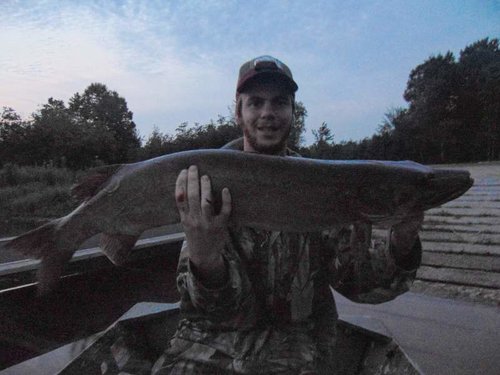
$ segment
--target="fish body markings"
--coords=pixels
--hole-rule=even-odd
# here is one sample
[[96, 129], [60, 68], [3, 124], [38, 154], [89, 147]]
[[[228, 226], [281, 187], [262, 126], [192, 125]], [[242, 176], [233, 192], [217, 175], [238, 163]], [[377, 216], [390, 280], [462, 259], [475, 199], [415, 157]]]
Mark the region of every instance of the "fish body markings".
[[95, 234], [103, 233], [100, 248], [115, 264], [123, 264], [141, 233], [148, 228], [177, 223], [180, 219], [175, 200], [186, 200], [185, 191], [175, 198], [175, 182], [180, 171], [196, 164], [201, 174], [210, 175], [214, 196], [214, 210], [221, 208], [221, 189], [228, 186], [232, 197], [230, 225], [241, 225], [264, 229], [297, 232], [321, 231], [337, 224], [359, 221], [394, 224], [416, 211], [422, 211], [442, 204], [461, 195], [472, 186], [473, 181], [467, 171], [436, 170], [414, 162], [354, 161], [328, 161], [291, 157], [279, 157], [219, 149], [189, 151], [167, 155], [136, 163], [104, 167], [94, 172], [73, 189], [82, 202], [74, 211], [12, 240], [5, 245], [29, 256], [42, 259], [39, 277], [41, 291], [50, 290], [57, 280], [65, 264], [83, 241]]

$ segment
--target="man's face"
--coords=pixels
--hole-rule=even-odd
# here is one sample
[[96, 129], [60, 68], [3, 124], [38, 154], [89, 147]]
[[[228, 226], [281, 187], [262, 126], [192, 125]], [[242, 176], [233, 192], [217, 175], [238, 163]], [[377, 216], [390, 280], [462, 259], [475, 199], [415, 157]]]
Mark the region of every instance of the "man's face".
[[293, 112], [292, 97], [286, 89], [275, 84], [269, 83], [260, 83], [251, 86], [242, 93], [240, 95], [242, 103], [240, 108], [237, 109], [237, 120], [243, 130], [244, 136], [244, 150], [268, 154], [278, 154], [285, 151], [287, 139], [290, 132], [293, 118]]

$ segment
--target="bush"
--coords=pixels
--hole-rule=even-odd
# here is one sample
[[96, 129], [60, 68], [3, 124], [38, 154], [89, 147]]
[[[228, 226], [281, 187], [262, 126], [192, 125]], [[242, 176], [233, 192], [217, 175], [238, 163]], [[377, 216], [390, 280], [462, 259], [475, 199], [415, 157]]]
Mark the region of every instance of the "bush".
[[0, 237], [16, 235], [33, 228], [51, 219], [63, 216], [75, 208], [78, 203], [71, 197], [70, 188], [82, 172], [76, 172], [63, 168], [58, 168], [50, 166], [39, 167], [25, 166], [21, 167], [14, 164], [6, 164], [0, 171]]
[[58, 168], [51, 166], [45, 166], [41, 167], [33, 166], [19, 166], [14, 164], [8, 163], [0, 171], [0, 187], [11, 186], [15, 186], [35, 182], [39, 182], [45, 185], [51, 186], [73, 184], [79, 173], [65, 168]]

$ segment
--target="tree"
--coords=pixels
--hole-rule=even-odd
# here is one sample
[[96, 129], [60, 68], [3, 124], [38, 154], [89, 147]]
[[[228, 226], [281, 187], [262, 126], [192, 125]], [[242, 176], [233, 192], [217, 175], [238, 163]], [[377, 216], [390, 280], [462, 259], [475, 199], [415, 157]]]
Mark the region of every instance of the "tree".
[[470, 45], [461, 51], [458, 66], [463, 79], [463, 84], [458, 109], [460, 115], [469, 127], [474, 129], [474, 132], [470, 132], [464, 145], [472, 153], [471, 157], [475, 157], [481, 160], [488, 159], [496, 159], [500, 158], [500, 68], [500, 52], [498, 39], [491, 39], [485, 38]]
[[[460, 52], [460, 59], [456, 61], [451, 52], [430, 58], [411, 72], [404, 96], [409, 103], [409, 107], [405, 116], [404, 141], [417, 151], [417, 160], [425, 162], [462, 162], [476, 160], [496, 159], [500, 157], [500, 79], [500, 54], [498, 40], [486, 38], [470, 45]], [[403, 136], [402, 132], [394, 135]]]
[[49, 98], [48, 103], [43, 105], [41, 109], [33, 114], [33, 123], [29, 130], [28, 135], [31, 151], [31, 155], [33, 164], [53, 164], [59, 166], [66, 166], [66, 162], [68, 158], [71, 160], [81, 155], [73, 155], [81, 141], [81, 137], [77, 134], [77, 129], [71, 116], [63, 101]]
[[10, 107], [3, 107], [0, 117], [0, 167], [9, 162], [12, 163], [25, 163], [26, 153], [29, 148], [29, 143], [27, 142], [26, 135], [29, 124], [28, 122], [22, 120], [20, 116], [16, 113], [14, 109]]
[[82, 169], [102, 164], [104, 159], [100, 159], [98, 155], [112, 155], [115, 149], [116, 141], [110, 132], [102, 128], [90, 126], [87, 122], [80, 121], [65, 105], [63, 101], [49, 98], [47, 103], [39, 110], [33, 114], [33, 120], [26, 132], [26, 136], [30, 152], [28, 162], [30, 164], [43, 165], [47, 164], [76, 169]]
[[484, 69], [483, 85], [480, 92], [480, 96], [483, 107], [481, 119], [481, 128], [484, 133], [486, 160], [496, 160], [500, 159], [500, 59], [499, 59]]
[[323, 122], [318, 129], [312, 131], [315, 138], [315, 142], [310, 148], [311, 153], [310, 153], [313, 158], [322, 159], [333, 159], [333, 141], [334, 137], [326, 122]]
[[173, 141], [173, 137], [167, 134], [167, 136], [159, 131], [158, 127], [155, 126], [153, 131], [147, 140], [141, 151], [141, 159], [147, 159], [163, 155], [172, 152]]
[[136, 158], [141, 142], [136, 130], [136, 126], [133, 120], [133, 113], [128, 109], [127, 104], [124, 98], [120, 97], [116, 91], [110, 91], [104, 84], [98, 83], [93, 83], [86, 88], [83, 94], [76, 93], [69, 101], [69, 109], [79, 124], [84, 123], [98, 134], [104, 135], [108, 141], [110, 133], [114, 140], [113, 145], [109, 145], [110, 148], [106, 150], [101, 150], [97, 156], [106, 163], [116, 163], [132, 161]]
[[161, 133], [157, 127], [152, 132], [141, 151], [141, 158], [144, 159], [170, 153], [194, 149], [203, 149], [220, 148], [229, 142], [241, 137], [241, 130], [232, 117], [219, 116], [215, 123], [212, 119], [208, 124], [202, 125], [195, 123], [192, 127], [186, 122], [180, 124], [177, 128], [173, 136]]
[[303, 103], [296, 101], [294, 107], [294, 122], [293, 122], [288, 140], [288, 146], [292, 149], [296, 150], [300, 149], [301, 145], [302, 145], [304, 140], [303, 138], [303, 134], [305, 130], [305, 120], [307, 116], [307, 111]]
[[[461, 52], [458, 62], [451, 52], [430, 57], [411, 71], [403, 97], [408, 103], [408, 108], [398, 108], [387, 113], [376, 134], [358, 142], [350, 141], [332, 145], [334, 157], [343, 159], [362, 158], [391, 159], [410, 159], [425, 163], [442, 162], [459, 162], [500, 159], [500, 53], [498, 39], [485, 38], [468, 46]], [[312, 147], [318, 148], [319, 132], [315, 132], [316, 142]]]
[[390, 160], [412, 159], [414, 160], [418, 159], [418, 155], [417, 148], [413, 139], [414, 127], [408, 114], [408, 109], [398, 107], [390, 110], [386, 113], [383, 122], [379, 127], [377, 133], [380, 137], [383, 144], [383, 159]]
[[404, 97], [409, 103], [408, 115], [416, 126], [408, 129], [415, 145], [419, 150], [424, 162], [443, 162], [448, 159], [450, 154], [456, 153], [456, 148], [449, 147], [460, 143], [459, 139], [463, 134], [456, 128], [460, 126], [456, 121], [456, 109], [461, 79], [452, 53], [448, 52], [444, 55], [433, 56], [411, 71]]
[[227, 143], [242, 136], [241, 128], [237, 125], [233, 118], [227, 118], [223, 116], [220, 116], [216, 122], [212, 121], [204, 125], [196, 124], [192, 127], [188, 127], [188, 123], [182, 123], [176, 130], [174, 141], [178, 151], [189, 149], [198, 149], [219, 148], [223, 146]]

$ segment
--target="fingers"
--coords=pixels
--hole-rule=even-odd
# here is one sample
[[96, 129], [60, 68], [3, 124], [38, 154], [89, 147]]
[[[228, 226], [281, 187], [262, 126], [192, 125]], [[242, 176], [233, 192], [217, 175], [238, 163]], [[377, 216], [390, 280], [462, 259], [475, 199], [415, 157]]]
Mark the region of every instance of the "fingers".
[[212, 192], [212, 188], [210, 179], [207, 175], [203, 175], [200, 180], [197, 166], [192, 165], [187, 169], [181, 170], [176, 181], [175, 194], [176, 203], [183, 221], [188, 217], [202, 217], [207, 221], [211, 221], [215, 218], [221, 223], [226, 223], [231, 213], [231, 196], [228, 188], [224, 188], [222, 192], [222, 204], [220, 214], [215, 217], [214, 206], [214, 200]]
[[175, 194], [176, 203], [180, 214], [182, 219], [185, 214], [189, 209], [188, 205], [187, 192], [187, 176], [188, 172], [186, 168], [179, 173], [176, 181]]
[[212, 217], [214, 213], [213, 205], [213, 201], [210, 178], [205, 175], [201, 177], [201, 211], [203, 216], [208, 219]]
[[224, 188], [222, 191], [222, 204], [220, 214], [220, 216], [223, 221], [227, 221], [230, 215], [231, 211], [231, 206], [232, 200], [230, 192], [228, 188]]
[[200, 190], [198, 168], [193, 165], [189, 167], [187, 175], [187, 193], [189, 204], [189, 210], [192, 214], [196, 216], [200, 215], [201, 211], [200, 200]]

